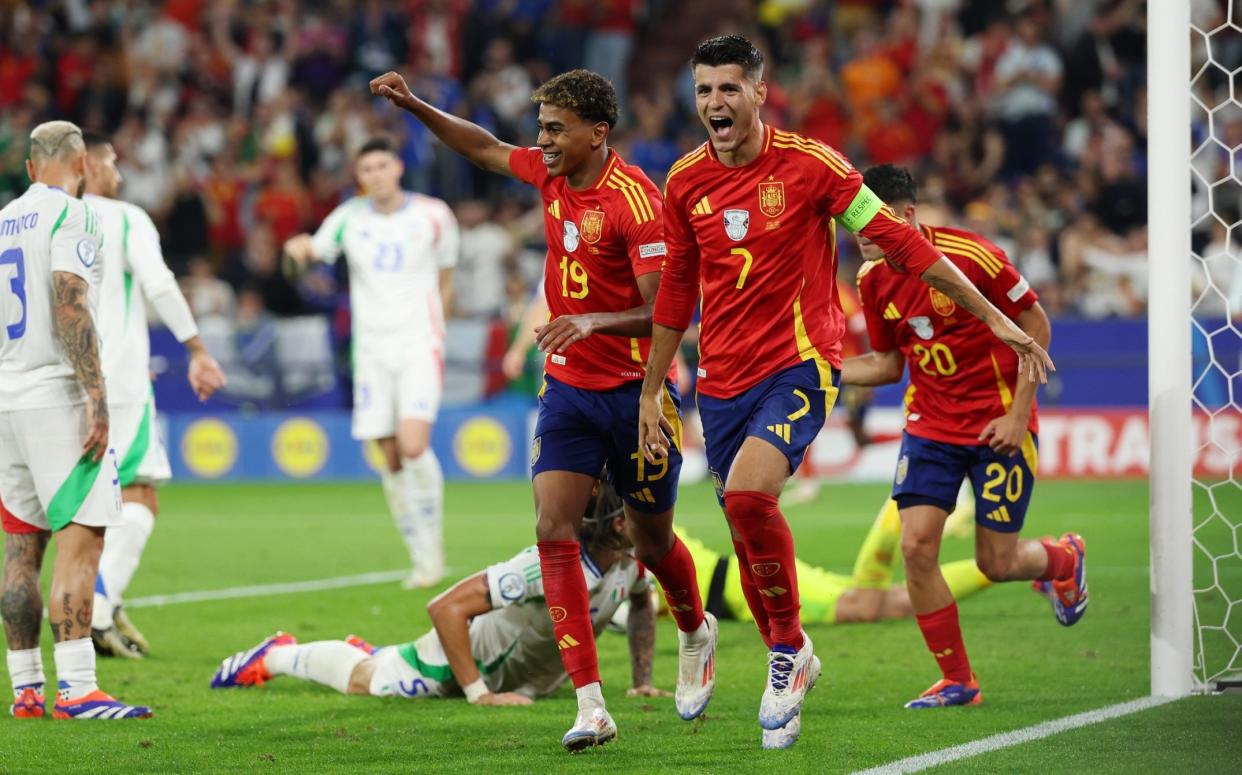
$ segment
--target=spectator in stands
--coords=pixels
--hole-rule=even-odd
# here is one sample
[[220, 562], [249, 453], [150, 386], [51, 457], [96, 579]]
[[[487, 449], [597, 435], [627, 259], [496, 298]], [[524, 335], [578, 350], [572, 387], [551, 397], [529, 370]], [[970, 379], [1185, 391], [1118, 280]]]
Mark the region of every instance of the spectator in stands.
[[1008, 148], [1002, 170], [1007, 175], [1029, 174], [1043, 164], [1054, 160], [1056, 152], [1055, 144], [1057, 99], [1062, 77], [1062, 63], [1056, 51], [1042, 40], [1043, 32], [1033, 11], [1018, 17], [1014, 27], [1014, 33], [996, 65], [995, 72], [997, 91], [993, 108]]
[[461, 203], [455, 210], [461, 233], [460, 257], [454, 276], [452, 317], [489, 318], [500, 317], [505, 309], [505, 263], [516, 247], [508, 230], [494, 221], [492, 208], [485, 201], [472, 200]]

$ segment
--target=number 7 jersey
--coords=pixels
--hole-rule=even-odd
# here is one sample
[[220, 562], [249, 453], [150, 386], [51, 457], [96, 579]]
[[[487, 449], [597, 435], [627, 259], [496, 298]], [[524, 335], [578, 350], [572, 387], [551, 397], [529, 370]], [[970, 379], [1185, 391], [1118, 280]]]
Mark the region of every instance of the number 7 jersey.
[[98, 216], [84, 202], [58, 189], [36, 182], [21, 196], [0, 210], [0, 405], [4, 411], [61, 407], [82, 402], [85, 397], [55, 332], [53, 272], [64, 272], [83, 277], [88, 283], [87, 301], [91, 314], [95, 316], [103, 263], [103, 243]]
[[[662, 201], [656, 188], [639, 168], [627, 164], [611, 150], [602, 175], [593, 185], [581, 191], [570, 188], [565, 177], [549, 177], [539, 148], [521, 148], [510, 153], [510, 167], [517, 178], [541, 189], [548, 249], [545, 267], [544, 291], [551, 317], [599, 312], [621, 312], [644, 304], [635, 278], [659, 270], [666, 252], [662, 220]], [[563, 354], [548, 353], [545, 373], [573, 387], [588, 390], [609, 390], [643, 378], [651, 339], [595, 334], [570, 346]]]

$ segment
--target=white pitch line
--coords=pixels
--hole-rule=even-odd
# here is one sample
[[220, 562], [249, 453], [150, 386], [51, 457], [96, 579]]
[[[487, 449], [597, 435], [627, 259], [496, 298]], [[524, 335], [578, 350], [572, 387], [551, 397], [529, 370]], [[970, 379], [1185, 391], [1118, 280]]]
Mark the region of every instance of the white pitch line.
[[353, 575], [302, 581], [246, 586], [148, 596], [126, 600], [124, 604], [126, 608], [150, 607], [189, 603], [309, 592], [388, 583], [402, 579], [409, 574], [409, 569], [374, 572]]
[[854, 775], [893, 775], [918, 772], [951, 762], [973, 757], [993, 751], [1045, 738], [1067, 731], [1085, 727], [1159, 706], [1180, 698], [1150, 696], [1049, 721], [1028, 727], [997, 734], [967, 743], [895, 761], [888, 764], [854, 773]]

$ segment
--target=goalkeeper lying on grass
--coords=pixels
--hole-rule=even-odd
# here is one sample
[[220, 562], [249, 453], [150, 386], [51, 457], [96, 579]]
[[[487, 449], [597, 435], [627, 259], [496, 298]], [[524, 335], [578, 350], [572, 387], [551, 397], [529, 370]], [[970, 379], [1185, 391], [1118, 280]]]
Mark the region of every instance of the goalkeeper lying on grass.
[[[275, 676], [290, 676], [320, 683], [344, 693], [381, 696], [428, 697], [465, 696], [472, 704], [519, 705], [554, 692], [567, 678], [558, 650], [578, 643], [557, 643], [544, 598], [538, 553], [533, 545], [510, 559], [465, 578], [430, 602], [428, 609], [434, 628], [414, 642], [377, 649], [353, 635], [343, 641], [320, 641], [298, 645], [290, 634], [278, 633], [253, 648], [225, 659], [212, 679], [212, 688], [261, 685]], [[633, 684], [627, 695], [672, 696], [651, 686], [655, 617], [648, 573], [630, 555], [622, 502], [610, 485], [601, 482], [584, 518], [580, 536], [582, 572], [586, 578], [594, 629], [598, 635], [628, 599], [629, 611], [626, 624], [631, 652]]]

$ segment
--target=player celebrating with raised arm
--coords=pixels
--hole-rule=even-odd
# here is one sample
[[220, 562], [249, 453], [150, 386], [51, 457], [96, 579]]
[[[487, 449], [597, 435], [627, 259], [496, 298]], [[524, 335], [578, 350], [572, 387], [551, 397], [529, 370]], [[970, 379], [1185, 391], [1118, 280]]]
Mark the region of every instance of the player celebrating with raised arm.
[[[537, 549], [532, 546], [506, 561], [491, 566], [458, 582], [427, 605], [434, 628], [414, 642], [376, 649], [354, 635], [342, 641], [319, 641], [300, 645], [288, 634], [278, 633], [252, 649], [225, 659], [213, 678], [212, 688], [262, 685], [275, 676], [287, 676], [324, 684], [344, 693], [415, 698], [462, 697], [477, 705], [527, 705], [534, 698], [552, 695], [568, 678], [558, 652], [563, 648], [543, 600], [544, 591]], [[629, 554], [630, 547], [624, 531], [623, 504], [610, 485], [603, 483], [587, 508], [579, 537], [584, 547], [578, 565], [589, 591], [593, 632], [601, 632], [623, 605], [628, 605], [626, 630], [629, 637], [633, 685], [626, 693], [632, 696], [669, 696], [651, 685], [656, 617], [647, 573]]]
[[0, 211], [0, 491], [4, 499], [3, 524], [6, 540], [0, 610], [8, 643], [7, 664], [14, 691], [13, 717], [44, 717], [44, 674], [38, 640], [43, 608], [39, 578], [46, 548], [53, 531], [58, 539], [49, 610], [59, 691], [51, 712], [55, 718], [109, 719], [150, 717], [150, 708], [123, 704], [98, 689], [90, 627], [95, 579], [106, 528], [121, 522], [117, 457], [109, 442], [109, 408], [94, 317], [104, 256], [99, 217], [84, 203], [66, 192], [78, 192], [83, 174], [85, 147], [80, 129], [67, 121], [52, 121], [33, 128], [27, 170], [32, 186]]
[[100, 217], [100, 226], [109, 257], [103, 264], [99, 314], [103, 364], [112, 421], [111, 432], [118, 457], [122, 499], [121, 524], [108, 528], [97, 577], [92, 619], [92, 636], [98, 653], [138, 659], [148, 651], [148, 643], [121, 608], [124, 593], [134, 575], [159, 511], [156, 487], [172, 478], [169, 462], [158, 433], [150, 374], [150, 345], [144, 297], [189, 353], [188, 380], [199, 400], [205, 400], [226, 383], [224, 374], [199, 337], [195, 320], [174, 276], [164, 262], [157, 231], [149, 216], [138, 206], [116, 199], [121, 182], [114, 149], [108, 137], [91, 131], [83, 133], [86, 147], [84, 200]]
[[796, 736], [777, 732], [796, 717], [820, 666], [800, 623], [793, 536], [776, 503], [779, 494], [824, 422], [836, 399], [844, 319], [835, 290], [837, 222], [878, 242], [896, 262], [987, 322], [996, 336], [1023, 354], [1033, 379], [1042, 378], [1050, 360], [1034, 340], [988, 303], [953, 265], [869, 191], [846, 159], [826, 145], [764, 124], [758, 114], [766, 96], [762, 55], [745, 37], [730, 35], [703, 41], [691, 59], [698, 111], [710, 140], [672, 166], [667, 179], [665, 221], [668, 255], [654, 313], [653, 343], [641, 399], [639, 444], [650, 462], [662, 460], [668, 447], [658, 375], [669, 367], [701, 293], [699, 404], [711, 473], [733, 534], [749, 604], [769, 650], [769, 677], [758, 712], [766, 746], [789, 746]]
[[380, 137], [367, 141], [356, 154], [355, 173], [365, 195], [352, 198], [331, 212], [313, 236], [304, 233], [288, 239], [284, 251], [301, 265], [314, 260], [333, 263], [343, 254], [348, 261], [354, 353], [354, 399], [352, 434], [355, 439], [376, 441], [384, 459], [383, 486], [388, 505], [409, 552], [413, 569], [403, 584], [407, 589], [438, 585], [444, 570], [442, 523], [444, 482], [440, 464], [429, 442], [441, 399], [443, 367], [444, 309], [459, 251], [459, 228], [452, 212], [444, 201], [402, 190], [400, 183], [404, 168], [390, 140]]
[[542, 193], [548, 249], [544, 293], [552, 319], [538, 330], [537, 343], [547, 355], [546, 384], [541, 394], [531, 463], [537, 518], [536, 532], [545, 593], [564, 663], [577, 691], [579, 712], [562, 745], [572, 751], [613, 739], [617, 730], [604, 705], [585, 583], [579, 569], [578, 523], [604, 464], [626, 506], [637, 556], [659, 580], [679, 627], [680, 659], [675, 705], [682, 718], [691, 719], [703, 713], [714, 687], [715, 619], [704, 615], [692, 558], [671, 531], [681, 461], [679, 399], [666, 362], [657, 375], [646, 375], [662, 397], [662, 418], [672, 435], [672, 449], [658, 462], [648, 462], [634, 446], [633, 432], [651, 329], [651, 314], [665, 252], [660, 195], [642, 171], [625, 163], [607, 144], [618, 117], [616, 93], [606, 78], [578, 69], [549, 79], [531, 98], [540, 105], [538, 147], [520, 149], [501, 142], [482, 128], [437, 110], [412, 94], [399, 74], [389, 73], [371, 82], [371, 90], [416, 116], [447, 145], [478, 166], [535, 185]]
[[[1086, 610], [1085, 546], [1080, 536], [1069, 532], [1057, 542], [1019, 539], [1037, 471], [1036, 383], [1024, 378], [1014, 352], [990, 338], [980, 320], [960, 313], [953, 299], [913, 278], [864, 232], [858, 239], [866, 262], [859, 271], [859, 286], [873, 352], [845, 360], [842, 379], [853, 384], [876, 385], [899, 381], [908, 363], [912, 383], [906, 394], [906, 424], [892, 493], [900, 509], [907, 586], [925, 642], [939, 664], [944, 677], [906, 707], [921, 708], [980, 703], [982, 696], [968, 659], [959, 624], [957, 606], [938, 564], [941, 537], [963, 476], [970, 478], [976, 497], [976, 563], [993, 582], [1037, 579], [1051, 599], [1058, 622], [1072, 626]], [[1050, 324], [1032, 289], [999, 248], [980, 236], [958, 229], [918, 226], [916, 216], [917, 187], [907, 170], [887, 164], [867, 170], [864, 184], [893, 207], [983, 291], [987, 297], [1043, 347], [1049, 345]]]

